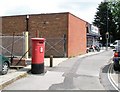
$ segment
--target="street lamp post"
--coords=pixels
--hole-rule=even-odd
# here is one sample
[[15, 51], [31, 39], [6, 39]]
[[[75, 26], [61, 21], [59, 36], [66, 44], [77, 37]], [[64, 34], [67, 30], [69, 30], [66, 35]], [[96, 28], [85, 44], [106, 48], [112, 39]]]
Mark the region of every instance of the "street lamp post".
[[27, 60], [29, 56], [28, 49], [28, 30], [29, 24], [28, 26], [29, 20], [29, 15], [27, 15], [26, 18], [26, 26], [25, 39], [25, 51], [26, 55], [25, 53], [25, 57]]
[[107, 27], [105, 28], [107, 28], [106, 37], [106, 50], [108, 50], [108, 44], [109, 38], [108, 25], [108, 0], [104, 0], [104, 2], [107, 2], [107, 6], [106, 17], [106, 23]]
[[109, 32], [106, 32], [106, 50], [108, 50], [108, 44], [109, 36]]
[[102, 47], [101, 40], [102, 42], [102, 37], [100, 36], [99, 41], [100, 39], [99, 45], [101, 49]]
[[29, 19], [29, 15], [26, 15], [26, 31], [28, 31], [28, 25]]

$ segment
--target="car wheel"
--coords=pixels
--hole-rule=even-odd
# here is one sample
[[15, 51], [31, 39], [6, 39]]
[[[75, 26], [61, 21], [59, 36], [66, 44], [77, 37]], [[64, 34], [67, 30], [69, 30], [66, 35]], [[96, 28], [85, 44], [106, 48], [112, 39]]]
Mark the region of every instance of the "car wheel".
[[115, 65], [114, 63], [113, 68], [116, 72], [118, 69], [119, 68], [115, 66]]
[[8, 63], [6, 62], [4, 62], [2, 68], [2, 75], [7, 74], [9, 67]]

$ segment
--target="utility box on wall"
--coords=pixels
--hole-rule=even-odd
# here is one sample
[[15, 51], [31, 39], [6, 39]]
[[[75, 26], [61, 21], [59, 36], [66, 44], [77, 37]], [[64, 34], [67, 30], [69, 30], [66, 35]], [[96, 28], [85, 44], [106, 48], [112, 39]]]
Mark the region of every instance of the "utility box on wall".
[[43, 38], [34, 38], [30, 39], [32, 40], [32, 62], [31, 69], [31, 73], [35, 74], [39, 74], [44, 72], [44, 60], [45, 46], [45, 39]]

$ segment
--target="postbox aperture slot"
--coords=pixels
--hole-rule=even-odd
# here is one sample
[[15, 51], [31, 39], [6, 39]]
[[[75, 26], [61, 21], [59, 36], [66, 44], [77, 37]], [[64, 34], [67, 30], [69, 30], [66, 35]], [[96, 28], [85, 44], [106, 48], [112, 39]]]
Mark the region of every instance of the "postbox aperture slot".
[[42, 40], [41, 42], [40, 40], [39, 44], [43, 44]]

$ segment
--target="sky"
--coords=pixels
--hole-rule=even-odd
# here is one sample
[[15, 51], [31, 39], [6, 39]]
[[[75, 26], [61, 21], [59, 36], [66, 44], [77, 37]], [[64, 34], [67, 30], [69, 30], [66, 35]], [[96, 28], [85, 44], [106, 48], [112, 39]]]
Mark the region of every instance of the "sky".
[[97, 10], [98, 6], [103, 0], [0, 0], [0, 16], [5, 16], [20, 15], [33, 14], [50, 13], [68, 12], [69, 12], [82, 19], [90, 23], [92, 23], [94, 19], [94, 16]]

